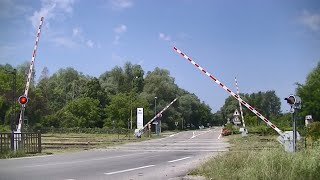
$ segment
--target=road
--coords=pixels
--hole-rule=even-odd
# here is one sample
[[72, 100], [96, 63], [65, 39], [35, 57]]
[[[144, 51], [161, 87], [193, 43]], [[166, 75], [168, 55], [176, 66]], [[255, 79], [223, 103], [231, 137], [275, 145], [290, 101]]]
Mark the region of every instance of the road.
[[114, 180], [159, 179], [177, 179], [186, 175], [189, 169], [193, 168], [209, 156], [214, 156], [222, 152], [227, 150], [228, 144], [224, 139], [219, 137], [222, 128], [207, 129], [194, 131], [186, 131], [171, 135], [164, 138], [135, 143], [131, 143], [106, 149], [98, 149], [87, 151], [54, 155], [34, 157], [16, 158], [12, 159], [0, 160], [0, 180], [70, 180], [100, 180], [110, 179]]

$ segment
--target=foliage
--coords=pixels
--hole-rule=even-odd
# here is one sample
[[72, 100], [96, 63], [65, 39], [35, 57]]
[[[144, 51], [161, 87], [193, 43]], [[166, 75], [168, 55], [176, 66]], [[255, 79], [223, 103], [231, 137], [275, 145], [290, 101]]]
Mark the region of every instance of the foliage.
[[25, 152], [21, 150], [15, 151], [7, 150], [9, 151], [6, 151], [0, 152], [0, 159], [6, 159], [10, 158], [25, 157], [26, 155], [26, 153]]
[[[133, 64], [126, 62], [123, 67], [117, 66], [103, 73], [98, 77], [87, 76], [70, 67], [59, 70], [50, 75], [47, 66], [40, 72], [38, 83], [32, 82], [28, 95], [29, 101], [26, 107], [25, 116], [28, 120], [30, 125], [37, 129], [41, 128], [56, 127], [85, 127], [90, 128], [115, 127], [128, 128], [128, 122], [132, 119], [133, 127], [136, 127], [136, 108], [140, 107], [144, 107], [144, 124], [148, 121], [175, 98], [179, 97], [177, 102], [172, 105], [163, 115], [161, 119], [165, 129], [173, 130], [174, 129], [196, 128], [201, 125], [207, 126], [218, 125], [223, 125], [229, 117], [230, 119], [234, 111], [239, 106], [237, 101], [231, 96], [226, 99], [224, 105], [220, 110], [213, 114], [210, 107], [204, 102], [201, 102], [197, 96], [179, 87], [178, 86], [168, 70], [156, 67], [153, 71], [145, 72], [140, 65]], [[290, 127], [290, 116], [285, 114], [280, 114], [280, 99], [276, 96], [275, 91], [268, 91], [248, 94], [240, 94], [241, 97], [250, 104], [262, 114], [274, 121], [282, 128]], [[13, 75], [7, 72], [16, 68], [6, 63], [6, 65], [0, 65], [0, 124], [10, 125], [10, 121], [13, 120], [17, 123], [19, 104], [16, 103], [16, 117], [13, 116], [14, 108], [12, 87], [13, 89]], [[296, 92], [302, 97], [303, 103], [303, 112], [300, 114], [312, 114], [314, 118], [318, 118], [319, 108], [319, 79], [320, 64], [308, 75], [306, 85], [299, 85]], [[26, 71], [28, 71], [29, 66], [28, 62], [16, 67], [17, 70], [15, 99], [22, 94], [25, 86]], [[244, 107], [244, 115], [247, 126], [259, 126], [264, 124], [260, 119]], [[34, 80], [36, 72], [35, 71], [32, 76]], [[177, 127], [174, 125], [178, 123]]]
[[6, 133], [11, 131], [9, 126], [7, 125], [0, 125], [0, 132], [2, 133]]
[[296, 90], [297, 96], [298, 94], [301, 98], [302, 102], [302, 110], [301, 114], [305, 115], [304, 116], [308, 115], [312, 115], [314, 120], [320, 121], [320, 62], [318, 62], [317, 66], [309, 73], [306, 79], [306, 81], [304, 85], [300, 84], [297, 84], [298, 86]]
[[[244, 94], [240, 93], [240, 97], [247, 102], [267, 118], [280, 115], [280, 108], [281, 104], [280, 99], [275, 93], [275, 91], [269, 91], [263, 92], [259, 91], [258, 93]], [[222, 113], [222, 117], [225, 121], [229, 118], [231, 119], [235, 110], [235, 109], [239, 109], [239, 103], [233, 96], [229, 96], [225, 101], [225, 104], [221, 107], [220, 112]], [[248, 119], [248, 124], [252, 124], [251, 125], [255, 124], [260, 125], [261, 121], [253, 119], [251, 118], [256, 116], [249, 110], [244, 106], [242, 107], [245, 118], [245, 123]]]
[[319, 138], [320, 140], [320, 122], [314, 122], [308, 125], [307, 135], [314, 141], [318, 140]]

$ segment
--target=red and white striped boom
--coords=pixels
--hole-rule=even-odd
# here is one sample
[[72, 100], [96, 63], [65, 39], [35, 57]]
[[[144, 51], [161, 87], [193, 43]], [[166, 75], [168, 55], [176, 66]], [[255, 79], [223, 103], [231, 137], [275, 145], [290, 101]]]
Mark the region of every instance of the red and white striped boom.
[[159, 112], [156, 114], [158, 115], [156, 115], [143, 126], [143, 128], [139, 129], [140, 133], [143, 133], [143, 130], [150, 124], [158, 117], [160, 117], [160, 115], [170, 107], [177, 99], [176, 97], [172, 102], [171, 102]]
[[[38, 45], [40, 34], [43, 21], [44, 18], [42, 16], [40, 19], [40, 22], [37, 33], [34, 48], [32, 53], [32, 57], [30, 67], [28, 73], [27, 80], [24, 92], [24, 96], [27, 97], [28, 97], [28, 93], [30, 85], [32, 75], [34, 66], [35, 56], [36, 58], [36, 53]], [[17, 129], [20, 133], [22, 124], [23, 118], [22, 120], [23, 114], [23, 110], [21, 110], [20, 114], [18, 127]], [[25, 108], [25, 105], [21, 105], [24, 106], [21, 108]]]
[[265, 117], [262, 115], [250, 105], [241, 98], [236, 94], [233, 92], [221, 82], [219, 80], [209, 73], [198, 64], [186, 55], [181, 51], [175, 47], [174, 46], [174, 50], [184, 57], [187, 60], [195, 66], [201, 71], [205, 74], [212, 80], [215, 82], [226, 91], [235, 98], [242, 104], [261, 119], [272, 128], [281, 136], [283, 136], [283, 132], [272, 123]]
[[[242, 109], [242, 106], [239, 100], [238, 103], [239, 101], [239, 106], [242, 120], [243, 126], [245, 129], [245, 123]], [[239, 91], [237, 80], [235, 76], [235, 81], [237, 93], [237, 94], [240, 98]]]

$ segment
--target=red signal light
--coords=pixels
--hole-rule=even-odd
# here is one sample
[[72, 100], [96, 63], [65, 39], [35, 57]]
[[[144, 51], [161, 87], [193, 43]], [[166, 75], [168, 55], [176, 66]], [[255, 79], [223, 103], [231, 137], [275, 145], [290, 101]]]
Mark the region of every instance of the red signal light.
[[28, 98], [25, 96], [20, 96], [18, 100], [21, 105], [23, 105], [27, 103], [28, 102]]

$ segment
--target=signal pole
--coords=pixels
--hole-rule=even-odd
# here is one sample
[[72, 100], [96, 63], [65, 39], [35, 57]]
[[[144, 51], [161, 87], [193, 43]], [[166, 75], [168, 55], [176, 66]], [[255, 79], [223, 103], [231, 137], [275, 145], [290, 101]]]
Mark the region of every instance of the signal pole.
[[285, 99], [290, 106], [291, 106], [290, 113], [292, 113], [292, 123], [293, 129], [292, 136], [292, 145], [293, 147], [292, 152], [296, 152], [296, 141], [297, 137], [296, 128], [296, 111], [300, 110], [301, 108], [301, 98], [298, 96], [294, 95], [290, 95], [286, 98]]

